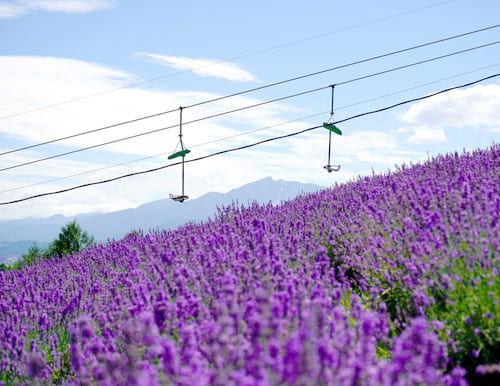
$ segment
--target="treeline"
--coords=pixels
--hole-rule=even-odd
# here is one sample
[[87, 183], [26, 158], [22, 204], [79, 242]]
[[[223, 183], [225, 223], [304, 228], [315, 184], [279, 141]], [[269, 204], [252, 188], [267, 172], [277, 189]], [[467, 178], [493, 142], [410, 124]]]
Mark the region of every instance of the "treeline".
[[59, 257], [83, 250], [95, 243], [95, 239], [86, 232], [82, 230], [76, 221], [72, 221], [62, 228], [57, 239], [50, 243], [48, 248], [44, 249], [35, 244], [31, 246], [27, 253], [25, 254], [11, 265], [0, 263], [0, 271], [13, 270], [17, 270], [32, 264], [36, 261], [42, 259], [51, 259], [55, 257]]

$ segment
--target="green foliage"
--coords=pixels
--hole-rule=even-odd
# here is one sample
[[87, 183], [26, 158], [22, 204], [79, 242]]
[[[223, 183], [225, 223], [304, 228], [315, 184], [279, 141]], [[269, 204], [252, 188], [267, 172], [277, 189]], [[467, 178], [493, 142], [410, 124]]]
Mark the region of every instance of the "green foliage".
[[[66, 381], [70, 375], [71, 371], [71, 366], [69, 348], [70, 350], [71, 339], [70, 335], [66, 327], [62, 327], [58, 334], [59, 339], [59, 343], [57, 349], [58, 352], [62, 353], [61, 367], [56, 368], [52, 371], [51, 378], [51, 382], [54, 384], [63, 384], [65, 379]], [[48, 364], [53, 367], [54, 358], [51, 354], [51, 351], [48, 347], [46, 350], [46, 354], [48, 358]]]
[[[30, 352], [33, 344], [36, 344], [45, 355], [46, 365], [52, 369], [50, 381], [50, 384], [63, 384], [70, 376], [71, 372], [70, 351], [71, 337], [66, 326], [60, 326], [48, 331], [42, 332], [38, 330], [32, 330], [25, 335], [24, 342], [24, 352]], [[26, 382], [26, 377], [13, 376], [10, 371], [5, 373], [0, 373], [0, 381], [4, 381], [6, 385], [19, 384]], [[58, 335], [58, 342], [57, 346], [52, 346], [44, 341], [47, 335]], [[59, 365], [57, 368], [55, 363], [54, 352], [60, 353]]]
[[2, 373], [0, 373], [0, 382], [4, 382], [2, 383], [6, 385], [10, 385], [14, 384], [14, 380], [17, 378], [12, 371], [6, 371]]
[[390, 343], [379, 341], [377, 342], [376, 351], [376, 355], [377, 359], [390, 359], [392, 356]]
[[[493, 245], [489, 246], [491, 253], [493, 264], [487, 267], [470, 258], [476, 253], [470, 244], [464, 241], [457, 245], [457, 250], [463, 253], [463, 257], [456, 259], [454, 265], [428, 276], [435, 284], [427, 288], [427, 295], [432, 303], [423, 311], [427, 319], [432, 322], [436, 332], [442, 341], [448, 343], [448, 353], [450, 360], [448, 371], [460, 364], [473, 378], [477, 365], [494, 364], [500, 362], [500, 283], [498, 279], [499, 263], [493, 257]], [[365, 270], [361, 271], [347, 263], [344, 257], [344, 244], [338, 237], [333, 246], [327, 245], [331, 268], [335, 270], [336, 277], [350, 283], [353, 292], [360, 296], [362, 300], [375, 304], [385, 303], [387, 312], [392, 322], [390, 335], [394, 337], [399, 335], [407, 324], [419, 313], [415, 305], [413, 290], [398, 279], [407, 271], [406, 267], [399, 265], [390, 266], [386, 263], [377, 269]], [[382, 290], [374, 299], [361, 291], [360, 280], [365, 280], [369, 287], [376, 286]], [[390, 358], [390, 344], [386, 342], [377, 342], [377, 358]], [[451, 284], [445, 288], [440, 283], [439, 276], [446, 276], [451, 279]], [[384, 272], [389, 272], [395, 280], [389, 281], [385, 279]], [[349, 307], [347, 299], [342, 298], [343, 306]]]
[[42, 256], [45, 252], [45, 251], [36, 244], [33, 244], [30, 248], [26, 254], [23, 254], [22, 259], [27, 262], [25, 263], [31, 264], [38, 258]]
[[452, 365], [460, 364], [469, 372], [474, 373], [475, 367], [480, 364], [497, 363], [500, 359], [500, 283], [498, 279], [498, 262], [495, 268], [489, 269], [482, 267], [476, 262], [473, 267], [467, 266], [465, 258], [458, 259], [452, 273], [455, 278], [452, 289], [433, 288], [430, 293], [437, 300], [426, 312], [428, 319], [441, 321], [444, 326], [436, 331], [444, 342], [448, 342], [450, 355], [452, 359]]
[[[350, 284], [352, 292], [358, 295], [363, 302], [377, 308], [377, 304], [385, 303], [388, 314], [391, 320], [391, 330], [390, 335], [393, 337], [399, 335], [412, 318], [418, 315], [414, 302], [412, 291], [403, 284], [397, 281], [389, 282], [383, 277], [383, 272], [388, 270], [397, 272], [399, 270], [404, 269], [404, 265], [394, 269], [386, 264], [380, 269], [374, 269], [361, 273], [359, 269], [345, 262], [344, 255], [345, 251], [344, 242], [340, 237], [335, 238], [335, 247], [329, 244], [325, 244], [330, 262], [330, 268], [335, 270], [335, 275], [336, 279]], [[371, 299], [369, 293], [362, 290], [361, 281], [365, 281], [370, 287], [377, 287], [383, 290], [375, 299]], [[377, 354], [379, 358], [387, 357], [390, 347], [381, 343], [377, 347]], [[395, 273], [395, 277], [400, 276]]]
[[404, 288], [396, 282], [391, 285], [384, 280], [384, 288], [387, 288], [380, 294], [380, 300], [386, 304], [388, 313], [393, 324], [391, 331], [391, 336], [398, 336], [403, 330], [405, 325], [409, 323], [412, 318], [418, 315], [416, 308], [414, 304], [413, 296], [410, 290]]
[[87, 232], [83, 231], [76, 221], [73, 221], [62, 228], [58, 238], [52, 242], [49, 248], [49, 255], [62, 257], [62, 256], [83, 250], [95, 243], [94, 238], [90, 236]]
[[171, 336], [173, 340], [177, 343], [179, 342], [179, 333], [178, 328], [176, 328], [171, 331]]
[[30, 248], [27, 253], [23, 254], [22, 258], [13, 263], [12, 268], [17, 270], [23, 268], [21, 267], [32, 265], [36, 261], [40, 259], [47, 258], [49, 257], [48, 253], [49, 252], [39, 247], [35, 242]]
[[72, 221], [62, 228], [57, 239], [52, 242], [47, 249], [43, 249], [35, 243], [30, 248], [22, 257], [16, 261], [10, 266], [4, 264], [0, 264], [0, 271], [4, 271], [12, 269], [17, 270], [22, 269], [23, 267], [31, 265], [37, 261], [43, 259], [49, 259], [55, 256], [59, 257], [83, 250], [95, 243], [95, 239], [86, 232], [82, 230], [76, 221]]

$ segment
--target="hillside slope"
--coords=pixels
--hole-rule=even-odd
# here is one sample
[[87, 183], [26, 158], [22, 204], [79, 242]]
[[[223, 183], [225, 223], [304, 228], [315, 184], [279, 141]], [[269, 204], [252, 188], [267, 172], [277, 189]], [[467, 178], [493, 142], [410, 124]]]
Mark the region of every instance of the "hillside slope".
[[124, 384], [318, 384], [403, 385], [426, 384], [465, 384], [465, 371], [460, 364], [469, 370], [468, 380], [475, 383], [474, 372], [496, 371], [480, 365], [498, 363], [499, 283], [497, 278], [500, 252], [499, 221], [500, 145], [486, 150], [441, 156], [429, 162], [399, 169], [393, 173], [365, 178], [306, 195], [280, 205], [231, 206], [221, 210], [215, 220], [145, 235], [138, 233], [60, 260], [45, 261], [20, 271], [0, 272], [0, 378], [9, 382], [40, 379], [73, 383]]
[[[144, 204], [136, 208], [107, 213], [80, 214], [73, 217], [66, 217], [59, 215], [41, 219], [33, 218], [5, 221], [0, 221], [0, 242], [7, 241], [13, 242], [27, 240], [34, 240], [38, 242], [50, 242], [56, 238], [61, 228], [76, 219], [81, 227], [98, 240], [105, 241], [111, 238], [121, 238], [129, 232], [135, 229], [171, 229], [188, 222], [197, 222], [204, 221], [215, 214], [217, 208], [228, 204], [237, 199], [243, 204], [254, 201], [261, 203], [266, 203], [270, 201], [277, 203], [291, 199], [302, 193], [312, 192], [322, 188], [318, 185], [279, 180], [273, 180], [270, 176], [244, 185], [225, 193], [211, 192], [195, 199], [191, 199], [180, 205], [168, 198]], [[0, 247], [0, 260], [2, 257], [2, 251]]]

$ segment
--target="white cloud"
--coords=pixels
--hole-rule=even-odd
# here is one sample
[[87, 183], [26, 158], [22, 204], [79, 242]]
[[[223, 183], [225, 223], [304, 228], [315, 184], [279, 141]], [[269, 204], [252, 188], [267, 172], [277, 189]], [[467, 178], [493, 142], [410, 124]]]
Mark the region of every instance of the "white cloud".
[[[30, 142], [40, 142], [129, 120], [167, 110], [172, 106], [187, 105], [219, 96], [201, 92], [163, 92], [137, 88], [124, 88], [116, 92], [104, 94], [32, 113], [13, 117], [0, 123], [0, 133], [18, 139]], [[0, 74], [9, 74], [0, 78], [0, 117], [34, 109], [87, 95], [98, 94], [104, 90], [114, 89], [137, 80], [133, 75], [114, 68], [79, 60], [49, 57], [29, 57], [8, 56], [0, 58]], [[204, 142], [235, 134], [234, 128], [246, 131], [245, 124], [249, 129], [267, 126], [283, 120], [280, 113], [288, 111], [286, 106], [277, 104], [267, 105], [222, 117], [226, 123], [222, 125], [214, 120], [187, 125], [189, 121], [261, 102], [254, 98], [239, 96], [184, 111], [185, 141], [191, 144]], [[164, 127], [178, 125], [179, 114], [169, 114], [62, 142], [74, 147], [82, 147]], [[124, 154], [147, 155], [168, 151], [178, 141], [176, 128], [108, 146], [104, 149]], [[228, 122], [238, 122], [237, 125], [226, 127]]]
[[111, 5], [110, 1], [102, 0], [31, 0], [22, 2], [27, 4], [29, 8], [45, 10], [51, 12], [76, 13], [86, 13], [100, 10], [109, 9]]
[[[134, 87], [79, 100], [74, 103], [64, 104], [0, 120], [0, 152], [27, 144], [36, 143], [93, 129], [213, 98], [220, 95], [193, 91], [165, 92]], [[49, 57], [0, 56], [0, 117], [6, 116], [123, 86], [138, 80], [133, 75], [115, 68], [78, 60]], [[168, 153], [162, 156], [93, 173], [0, 194], [0, 202], [117, 176], [138, 170], [144, 170], [167, 164], [167, 154], [173, 151], [178, 139], [178, 130], [173, 129], [100, 148], [100, 151], [87, 151], [64, 157], [38, 163], [0, 173], [0, 190], [6, 190], [84, 171], [160, 153]], [[68, 215], [80, 212], [118, 210], [166, 197], [180, 188], [180, 167], [173, 167], [160, 172], [60, 195], [4, 207], [0, 215], [0, 219], [51, 215], [57, 213]], [[241, 154], [214, 157], [201, 162], [186, 165], [186, 185], [192, 198], [210, 191], [225, 191], [266, 176], [295, 180], [304, 176], [306, 183], [313, 174], [305, 169], [302, 161], [295, 159], [291, 170], [287, 170], [281, 166], [284, 161], [275, 151], [289, 152], [284, 141], [274, 147], [257, 147]], [[188, 147], [240, 133], [247, 130], [266, 127], [294, 117], [289, 114], [290, 106], [271, 104], [214, 119], [191, 124], [186, 122], [218, 113], [261, 102], [261, 100], [244, 96], [239, 96], [184, 111], [184, 141]], [[178, 124], [179, 114], [174, 113], [41, 147], [1, 157], [0, 168], [30, 161], [50, 155], [147, 131]], [[220, 150], [253, 142], [261, 138], [297, 128], [298, 124], [281, 126], [261, 132], [203, 146], [193, 147], [190, 157], [198, 157]]]
[[500, 125], [500, 85], [496, 84], [491, 84], [487, 85], [479, 85], [465, 89], [460, 90], [456, 90], [424, 100], [413, 105], [402, 115], [402, 119], [409, 123], [429, 127], [448, 127], [452, 128], [477, 127], [490, 127]]
[[398, 132], [403, 133], [411, 133], [410, 137], [407, 138], [406, 142], [413, 144], [437, 144], [447, 142], [447, 138], [445, 133], [442, 128], [431, 128], [424, 126], [416, 126], [414, 127], [407, 127], [399, 129]]
[[[343, 164], [340, 172], [328, 174], [323, 168], [327, 160], [328, 130], [319, 129], [309, 133], [214, 157], [186, 165], [186, 193], [193, 198], [211, 191], [223, 192], [267, 176], [289, 180], [314, 183], [325, 186], [350, 179], [373, 166], [378, 172], [419, 157], [398, 144], [397, 134], [385, 132], [344, 132], [343, 136], [333, 136], [333, 163]], [[0, 152], [27, 144], [37, 143], [113, 124], [214, 98], [221, 95], [194, 91], [170, 92], [129, 87], [51, 108], [0, 120]], [[78, 60], [49, 57], [0, 56], [0, 117], [120, 87], [139, 80], [134, 75], [115, 68]], [[40, 193], [57, 190], [168, 164], [167, 156], [178, 142], [178, 129], [172, 129], [103, 147], [98, 151], [87, 151], [0, 173], [0, 191], [106, 166], [155, 154], [168, 153], [161, 156], [88, 174], [0, 194], [0, 202]], [[269, 104], [221, 117], [190, 124], [186, 122], [257, 103], [263, 100], [239, 95], [183, 111], [183, 139], [190, 150], [189, 159], [318, 125], [316, 121], [294, 122], [203, 146], [196, 145], [272, 125], [312, 113], [284, 104]], [[145, 202], [164, 198], [180, 189], [180, 167], [172, 167], [162, 171], [4, 207], [0, 213], [0, 219], [48, 216], [55, 214], [71, 215], [84, 212], [117, 210], [133, 207]], [[175, 113], [149, 119], [50, 145], [0, 157], [0, 168], [58, 153], [156, 129], [178, 124], [179, 114]]]
[[18, 0], [11, 2], [0, 2], [0, 18], [14, 18], [37, 11], [58, 12], [73, 14], [87, 13], [112, 8], [112, 2], [108, 0]]
[[[367, 131], [357, 131], [350, 134], [344, 131], [343, 136], [332, 136], [332, 164], [346, 164], [347, 168], [351, 168], [355, 165], [360, 162], [372, 165], [379, 170], [416, 159], [420, 156], [416, 153], [405, 149], [399, 144], [395, 135], [387, 132]], [[292, 152], [296, 154], [299, 159], [309, 159], [314, 158], [316, 164], [321, 163], [326, 164], [328, 152], [328, 138], [327, 131], [317, 130], [319, 131], [297, 138], [291, 139]]]
[[26, 8], [17, 4], [9, 3], [2, 3], [4, 2], [0, 3], [0, 19], [9, 19], [18, 17], [25, 13], [26, 13]]
[[183, 71], [188, 71], [204, 77], [215, 77], [234, 81], [245, 82], [254, 82], [259, 80], [249, 72], [232, 63], [208, 59], [197, 59], [184, 57], [168, 56], [142, 52], [136, 54], [137, 56], [148, 58], [154, 62]]

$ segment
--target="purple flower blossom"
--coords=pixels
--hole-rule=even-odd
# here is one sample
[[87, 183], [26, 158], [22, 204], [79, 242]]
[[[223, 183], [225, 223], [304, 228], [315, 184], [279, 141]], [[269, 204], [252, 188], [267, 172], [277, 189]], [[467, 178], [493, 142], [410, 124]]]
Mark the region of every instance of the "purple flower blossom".
[[444, 328], [444, 324], [441, 321], [437, 320], [433, 320], [432, 323], [433, 328], [437, 330], [442, 330]]
[[[231, 206], [221, 209], [213, 220], [146, 235], [139, 232], [60, 260], [39, 262], [20, 271], [0, 272], [0, 374], [8, 372], [35, 384], [45, 382], [70, 366], [60, 383], [116, 385], [121, 384], [358, 384], [362, 385], [421, 384], [463, 385], [466, 371], [457, 367], [444, 375], [448, 362], [446, 346], [431, 329], [443, 331], [443, 320], [426, 321], [423, 315], [432, 302], [427, 288], [453, 289], [456, 283], [450, 270], [458, 259], [466, 259], [468, 266], [483, 266], [495, 272], [493, 256], [499, 256], [498, 185], [491, 182], [498, 179], [500, 148], [497, 144], [489, 150], [471, 154], [442, 156], [427, 164], [401, 168], [396, 172], [355, 180], [278, 205]], [[403, 297], [407, 304], [391, 304], [390, 295]], [[394, 325], [401, 334], [394, 337]]]
[[28, 376], [32, 377], [36, 377], [40, 375], [46, 367], [46, 364], [41, 354], [34, 352], [36, 353], [31, 353], [28, 355], [27, 366], [27, 372]]

